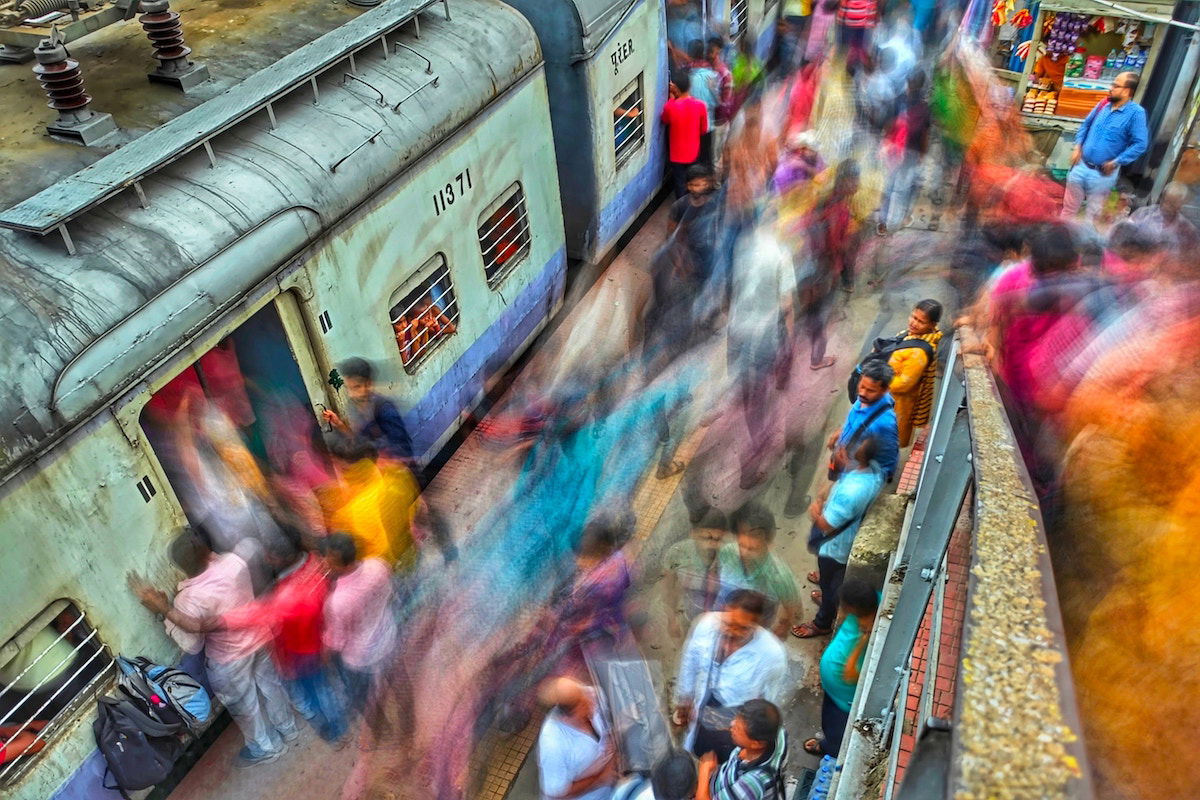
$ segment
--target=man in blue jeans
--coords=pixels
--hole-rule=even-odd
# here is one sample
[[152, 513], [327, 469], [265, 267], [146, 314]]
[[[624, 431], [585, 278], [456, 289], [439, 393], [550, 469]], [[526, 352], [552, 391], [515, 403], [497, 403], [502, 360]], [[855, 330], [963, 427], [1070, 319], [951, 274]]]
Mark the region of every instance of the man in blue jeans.
[[1148, 133], [1145, 110], [1132, 100], [1139, 83], [1138, 73], [1122, 72], [1114, 79], [1107, 99], [1090, 112], [1075, 137], [1076, 145], [1072, 155], [1072, 167], [1067, 178], [1062, 213], [1065, 218], [1074, 218], [1086, 202], [1085, 217], [1092, 223], [1118, 180], [1120, 168], [1135, 161], [1145, 153], [1148, 145]]

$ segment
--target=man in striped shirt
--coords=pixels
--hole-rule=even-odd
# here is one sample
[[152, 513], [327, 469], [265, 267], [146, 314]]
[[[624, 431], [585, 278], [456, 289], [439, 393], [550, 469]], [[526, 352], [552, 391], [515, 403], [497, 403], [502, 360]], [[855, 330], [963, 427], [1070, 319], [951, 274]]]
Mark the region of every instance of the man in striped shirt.
[[868, 44], [867, 39], [870, 31], [876, 24], [878, 16], [878, 7], [877, 0], [842, 0], [838, 13], [838, 20], [841, 26], [841, 43], [846, 52], [847, 69], [853, 71], [855, 65], [862, 67], [868, 63]]
[[784, 781], [782, 771], [787, 758], [787, 740], [779, 708], [766, 700], [756, 699], [744, 703], [739, 709], [730, 727], [731, 738], [736, 746], [728, 760], [718, 766], [715, 754], [709, 753], [700, 758], [699, 779], [695, 800], [784, 800]]

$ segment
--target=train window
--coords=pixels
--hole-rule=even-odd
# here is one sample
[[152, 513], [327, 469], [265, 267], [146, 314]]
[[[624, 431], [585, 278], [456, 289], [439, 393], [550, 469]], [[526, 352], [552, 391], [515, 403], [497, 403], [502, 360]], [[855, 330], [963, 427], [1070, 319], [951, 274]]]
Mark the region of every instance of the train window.
[[614, 142], [616, 158], [616, 168], [620, 169], [645, 142], [643, 78], [640, 74], [619, 93], [615, 101], [614, 118]]
[[11, 785], [35, 760], [35, 756], [52, 744], [58, 735], [68, 729], [71, 717], [93, 697], [103, 680], [113, 672], [113, 657], [79, 609], [67, 600], [57, 600], [0, 647], [0, 786]]
[[749, 0], [733, 0], [730, 9], [730, 30], [732, 35], [737, 38], [744, 36], [747, 31], [749, 20]]
[[479, 241], [485, 274], [489, 287], [496, 288], [520, 260], [529, 253], [531, 240], [526, 203], [520, 183], [515, 183], [480, 215], [478, 229]]
[[445, 256], [439, 252], [423, 265], [409, 282], [393, 293], [390, 303], [390, 318], [404, 368], [410, 373], [414, 372], [421, 362], [444, 340], [455, 333], [460, 315]]

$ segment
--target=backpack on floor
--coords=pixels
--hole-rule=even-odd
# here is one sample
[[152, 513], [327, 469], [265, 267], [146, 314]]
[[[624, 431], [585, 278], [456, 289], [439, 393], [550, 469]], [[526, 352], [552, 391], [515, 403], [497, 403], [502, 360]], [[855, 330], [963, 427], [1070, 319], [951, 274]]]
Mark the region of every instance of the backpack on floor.
[[128, 658], [118, 657], [116, 661], [122, 674], [119, 685], [122, 689], [147, 703], [153, 711], [152, 716], [164, 723], [179, 723], [194, 733], [211, 718], [213, 712], [211, 699], [206, 689], [192, 676], [181, 669], [156, 664], [143, 657]]
[[[92, 726], [98, 747], [106, 761], [106, 771], [102, 781], [105, 788], [115, 790], [128, 800], [128, 791], [149, 788], [166, 779], [183, 748], [175, 726], [161, 723], [139, 709], [135, 703], [126, 698], [100, 697], [97, 702], [97, 717]], [[109, 785], [109, 775], [115, 780], [115, 785]]]
[[899, 350], [914, 348], [920, 349], [925, 352], [927, 359], [932, 359], [934, 355], [933, 346], [927, 341], [917, 338], [907, 338], [909, 334], [905, 332], [896, 336], [890, 337], [882, 337], [875, 339], [872, 350], [855, 368], [849, 378], [847, 386], [849, 399], [852, 404], [858, 399], [858, 385], [864, 368], [867, 364], [877, 361], [887, 364], [890, 360], [892, 354]]

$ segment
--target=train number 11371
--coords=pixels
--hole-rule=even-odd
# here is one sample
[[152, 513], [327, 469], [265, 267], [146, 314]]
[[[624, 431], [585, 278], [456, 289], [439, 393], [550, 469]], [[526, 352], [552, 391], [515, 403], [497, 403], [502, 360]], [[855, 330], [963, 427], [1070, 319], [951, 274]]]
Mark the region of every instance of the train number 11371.
[[443, 213], [460, 198], [464, 196], [466, 191], [473, 188], [469, 168], [459, 173], [441, 188], [436, 191], [432, 197], [436, 215]]

